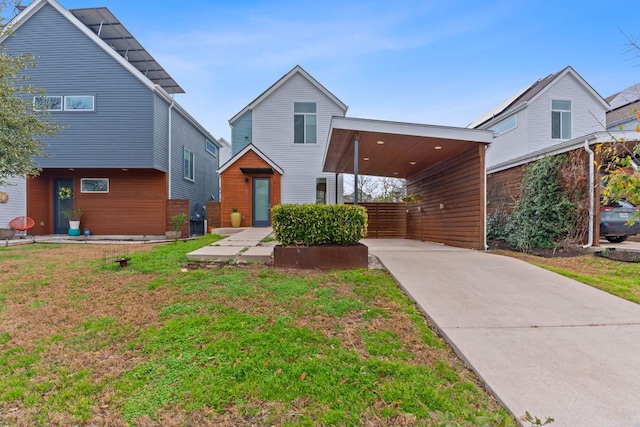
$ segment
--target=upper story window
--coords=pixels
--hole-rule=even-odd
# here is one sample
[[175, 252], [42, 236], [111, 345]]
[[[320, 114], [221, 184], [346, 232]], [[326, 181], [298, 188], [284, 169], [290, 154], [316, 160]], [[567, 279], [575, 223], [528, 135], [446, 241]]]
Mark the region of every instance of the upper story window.
[[210, 141], [209, 140], [205, 140], [205, 147], [206, 151], [215, 157], [217, 156], [217, 146]]
[[194, 179], [194, 153], [188, 149], [184, 147], [184, 178], [193, 181]]
[[94, 96], [64, 96], [64, 107], [65, 111], [94, 111]]
[[296, 102], [294, 105], [294, 143], [301, 144], [313, 144], [317, 143], [317, 128], [316, 103], [308, 102]]
[[551, 114], [552, 122], [552, 139], [571, 139], [571, 101], [552, 100], [552, 110]]
[[502, 121], [495, 126], [493, 130], [494, 130], [495, 135], [498, 136], [507, 132], [517, 127], [517, 117], [518, 116], [514, 115]]
[[95, 96], [36, 96], [34, 99], [34, 110], [39, 111], [95, 111]]
[[34, 110], [39, 111], [62, 111], [62, 96], [35, 96], [34, 99]]

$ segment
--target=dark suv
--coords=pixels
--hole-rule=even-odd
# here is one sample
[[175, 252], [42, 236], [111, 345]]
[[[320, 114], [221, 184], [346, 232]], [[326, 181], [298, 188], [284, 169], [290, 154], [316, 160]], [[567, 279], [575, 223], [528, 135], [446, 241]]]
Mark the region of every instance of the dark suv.
[[625, 241], [629, 235], [635, 235], [640, 233], [640, 217], [636, 217], [634, 225], [629, 225], [628, 221], [632, 219], [639, 210], [635, 205], [625, 200], [621, 200], [609, 204], [600, 208], [600, 236], [606, 238], [609, 242], [618, 243]]

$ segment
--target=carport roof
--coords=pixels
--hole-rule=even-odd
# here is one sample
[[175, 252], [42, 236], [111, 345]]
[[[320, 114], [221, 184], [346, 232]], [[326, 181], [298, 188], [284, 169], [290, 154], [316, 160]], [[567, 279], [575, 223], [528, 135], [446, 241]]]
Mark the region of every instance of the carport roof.
[[365, 175], [405, 178], [445, 160], [454, 158], [474, 145], [480, 144], [487, 145], [493, 140], [493, 132], [484, 130], [365, 119], [340, 117], [333, 117], [323, 163], [324, 172], [347, 173], [354, 173], [354, 140], [358, 139], [358, 173]]

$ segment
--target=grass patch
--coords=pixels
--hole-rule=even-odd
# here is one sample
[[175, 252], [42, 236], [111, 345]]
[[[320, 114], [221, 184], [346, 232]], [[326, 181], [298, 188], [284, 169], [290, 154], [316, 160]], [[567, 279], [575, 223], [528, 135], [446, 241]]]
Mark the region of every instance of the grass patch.
[[[113, 249], [94, 246], [63, 245], [54, 250], [36, 244], [27, 258], [1, 257], [0, 269], [14, 271], [0, 285], [5, 310], [0, 313], [0, 407], [8, 425], [268, 425], [299, 426], [322, 425], [433, 425], [445, 421], [469, 426], [483, 418], [506, 419], [506, 425], [515, 425], [429, 326], [423, 316], [386, 273], [380, 271], [312, 272], [284, 271], [256, 265], [182, 271], [187, 253], [216, 240], [214, 235], [195, 240], [149, 247], [123, 248], [132, 259], [126, 269], [102, 261], [103, 253]], [[74, 259], [73, 269], [64, 264], [65, 259]]]
[[640, 304], [640, 263], [629, 263], [588, 255], [564, 258], [548, 258], [531, 255], [525, 255], [503, 251], [497, 251], [501, 254], [518, 258], [537, 266], [541, 267], [622, 298]]

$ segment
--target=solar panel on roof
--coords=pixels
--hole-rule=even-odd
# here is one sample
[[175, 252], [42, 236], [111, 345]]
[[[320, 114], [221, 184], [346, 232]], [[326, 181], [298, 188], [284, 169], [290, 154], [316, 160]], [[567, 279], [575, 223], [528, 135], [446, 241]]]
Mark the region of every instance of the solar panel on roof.
[[69, 11], [126, 60], [154, 83], [159, 85], [169, 94], [185, 92], [178, 84], [143, 47], [106, 7], [96, 8], [74, 9]]

